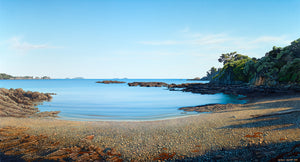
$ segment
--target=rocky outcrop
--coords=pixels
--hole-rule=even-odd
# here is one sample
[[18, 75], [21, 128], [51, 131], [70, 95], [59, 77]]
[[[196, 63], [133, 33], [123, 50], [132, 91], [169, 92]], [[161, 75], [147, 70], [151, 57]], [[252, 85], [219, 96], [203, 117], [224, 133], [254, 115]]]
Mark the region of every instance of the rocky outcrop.
[[128, 83], [129, 86], [133, 86], [148, 87], [168, 87], [168, 84], [163, 82], [134, 82], [132, 83]]
[[249, 97], [249, 98], [257, 96], [276, 94], [285, 93], [283, 94], [292, 93], [299, 93], [300, 91], [300, 86], [297, 85], [293, 85], [285, 87], [278, 87], [258, 86], [252, 86], [248, 84], [243, 84], [225, 85], [221, 84], [203, 83], [184, 83], [186, 84], [181, 84], [175, 85], [177, 84], [171, 84], [168, 86], [169, 90], [177, 91], [178, 90], [186, 92], [198, 93], [203, 94], [214, 94], [221, 93], [233, 95], [243, 95]]
[[29, 91], [25, 91], [21, 88], [17, 89], [10, 89], [0, 88], [0, 117], [30, 117], [34, 116], [39, 117], [55, 116], [60, 112], [39, 112], [38, 108], [34, 107], [34, 106], [38, 105], [38, 103], [45, 101], [49, 101], [53, 98], [50, 96], [55, 94], [46, 93], [42, 93]]
[[263, 77], [259, 77], [257, 76], [251, 80], [251, 84], [256, 86], [265, 85], [265, 83], [266, 79]]
[[[239, 95], [245, 96], [245, 99], [249, 101], [261, 97], [268, 97], [284, 95], [299, 95], [300, 90], [300, 86], [296, 85], [292, 85], [285, 87], [273, 87], [271, 88], [267, 86], [252, 86], [248, 84], [225, 85], [221, 84], [201, 83], [186, 83], [184, 84], [170, 84], [168, 88], [172, 91], [180, 91], [196, 93], [205, 94], [214, 94], [221, 93], [238, 96]], [[225, 110], [232, 109], [240, 104], [208, 104], [206, 105], [192, 106], [179, 108], [179, 110], [188, 111], [188, 112], [192, 111], [197, 112], [219, 112]]]
[[106, 80], [104, 81], [98, 81], [95, 83], [99, 83], [108, 84], [115, 83], [122, 84], [120, 83], [125, 83], [127, 82], [120, 81]]
[[181, 110], [188, 111], [203, 112], [218, 112], [223, 110], [227, 110], [240, 105], [236, 104], [206, 104], [208, 105], [203, 105], [188, 107], [182, 107], [178, 109]]
[[173, 84], [169, 84], [168, 87], [170, 90], [173, 90], [173, 88], [185, 88], [190, 86], [194, 86], [195, 84], [195, 86], [200, 85], [205, 85], [205, 83], [187, 83], [177, 84], [171, 83]]
[[225, 71], [221, 71], [220, 74], [221, 75], [218, 75], [214, 80], [213, 78], [210, 82], [214, 84], [232, 85], [238, 84], [242, 84], [244, 82], [236, 80], [233, 72], [231, 71], [233, 70], [223, 70]]

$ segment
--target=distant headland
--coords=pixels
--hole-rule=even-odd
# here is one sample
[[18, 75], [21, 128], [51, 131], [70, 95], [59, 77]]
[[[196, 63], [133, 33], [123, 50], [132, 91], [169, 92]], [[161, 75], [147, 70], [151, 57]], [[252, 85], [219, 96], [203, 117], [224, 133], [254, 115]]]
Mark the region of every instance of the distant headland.
[[37, 77], [31, 76], [13, 76], [8, 74], [2, 73], [0, 73], [0, 80], [45, 80], [52, 79], [48, 76], [44, 76], [40, 77], [35, 76]]

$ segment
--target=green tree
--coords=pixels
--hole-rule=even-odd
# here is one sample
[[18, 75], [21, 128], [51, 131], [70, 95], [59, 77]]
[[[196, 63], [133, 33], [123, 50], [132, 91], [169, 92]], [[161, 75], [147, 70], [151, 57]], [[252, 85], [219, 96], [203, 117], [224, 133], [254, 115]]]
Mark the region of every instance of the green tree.
[[[249, 57], [245, 55], [239, 54], [236, 53], [238, 52], [230, 52], [232, 53], [222, 54], [218, 60], [220, 62], [224, 64], [223, 68], [220, 71], [213, 79], [213, 80], [218, 82], [220, 83], [224, 83], [228, 84], [236, 82], [248, 82], [250, 77], [252, 76], [247, 73], [248, 71], [251, 68], [245, 70], [245, 66], [248, 61], [256, 60], [257, 59], [252, 59]], [[250, 65], [251, 64], [247, 65], [250, 66]]]
[[225, 53], [227, 54], [222, 54], [218, 60], [220, 63], [223, 63], [223, 65], [227, 65], [225, 64], [235, 61], [242, 60], [250, 58], [249, 57], [245, 55], [239, 54], [235, 51], [236, 52]]
[[228, 53], [224, 54], [222, 54], [218, 60], [221, 64], [222, 62], [224, 66], [226, 64], [231, 60], [233, 59], [231, 58], [235, 57], [233, 56], [237, 54], [236, 50], [235, 52]]

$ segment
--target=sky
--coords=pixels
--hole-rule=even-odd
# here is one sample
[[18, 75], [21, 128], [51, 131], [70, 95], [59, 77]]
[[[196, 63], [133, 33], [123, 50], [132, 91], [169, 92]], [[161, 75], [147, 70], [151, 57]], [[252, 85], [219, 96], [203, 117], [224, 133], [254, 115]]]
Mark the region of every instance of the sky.
[[149, 1], [143, 0], [79, 0], [0, 0], [0, 73], [5, 73], [17, 76], [49, 76], [53, 78], [71, 78], [75, 77], [96, 78], [191, 78], [204, 76], [212, 66], [219, 67], [223, 65], [217, 61], [221, 54], [236, 51], [241, 54], [258, 58], [262, 57], [275, 46], [283, 47], [288, 45], [294, 40], [300, 38], [300, 0], [294, 0], [153, 0]]

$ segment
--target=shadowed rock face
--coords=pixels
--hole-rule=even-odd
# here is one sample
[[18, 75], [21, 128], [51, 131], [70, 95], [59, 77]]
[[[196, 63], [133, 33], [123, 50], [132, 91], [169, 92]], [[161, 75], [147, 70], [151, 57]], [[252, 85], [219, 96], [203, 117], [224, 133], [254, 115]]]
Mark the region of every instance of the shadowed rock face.
[[133, 83], [128, 83], [129, 86], [133, 86], [148, 87], [167, 87], [168, 85], [167, 83], [161, 82], [131, 82]]
[[35, 106], [40, 102], [47, 101], [49, 101], [53, 98], [50, 96], [55, 94], [46, 93], [42, 93], [29, 91], [25, 91], [21, 88], [17, 89], [10, 89], [0, 88], [0, 117], [33, 117], [33, 116], [37, 117], [41, 117], [56, 116], [59, 112], [60, 111], [50, 112], [39, 112], [38, 108], [34, 107]]

